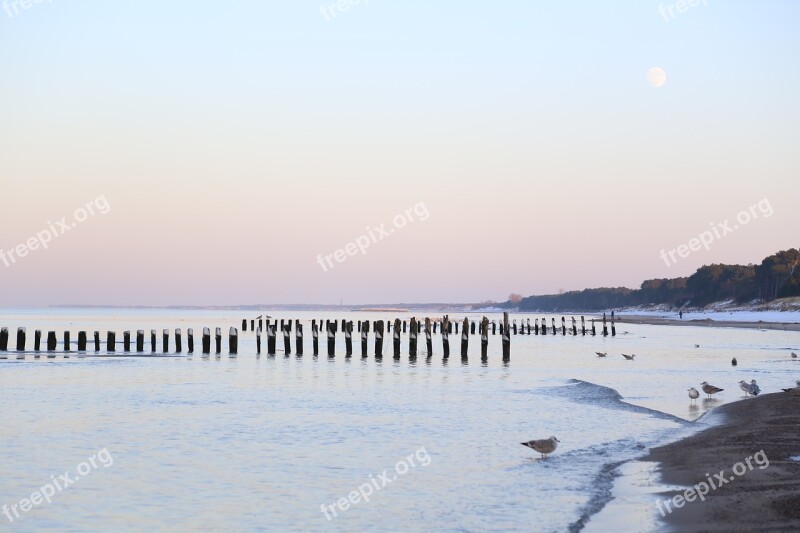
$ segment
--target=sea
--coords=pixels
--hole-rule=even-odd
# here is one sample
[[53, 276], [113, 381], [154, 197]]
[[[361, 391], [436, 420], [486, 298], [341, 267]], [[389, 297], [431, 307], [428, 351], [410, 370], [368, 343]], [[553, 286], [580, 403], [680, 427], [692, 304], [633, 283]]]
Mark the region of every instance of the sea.
[[[353, 334], [353, 356], [345, 357], [344, 334], [336, 334], [336, 357], [328, 357], [324, 332], [320, 336], [320, 356], [311, 354], [311, 319], [366, 321], [435, 317], [430, 312], [274, 311], [90, 308], [0, 308], [0, 326], [8, 328], [13, 351], [18, 326], [27, 328], [27, 352], [0, 352], [0, 448], [0, 531], [453, 531], [653, 531], [662, 528], [655, 504], [660, 489], [656, 465], [637, 462], [651, 447], [677, 440], [718, 422], [713, 409], [728, 402], [744, 400], [738, 381], [756, 379], [763, 392], [778, 391], [797, 380], [800, 363], [789, 356], [800, 344], [797, 331], [645, 325], [617, 321], [615, 337], [583, 335], [569, 335], [511, 335], [511, 358], [502, 359], [500, 334], [489, 337], [488, 358], [481, 360], [479, 336], [470, 336], [468, 358], [460, 357], [460, 335], [451, 335], [451, 357], [443, 358], [441, 335], [433, 335], [433, 353], [408, 357], [408, 336], [403, 334], [400, 360], [393, 359], [390, 333], [383, 339], [383, 359], [375, 359], [371, 332], [368, 357], [361, 357], [359, 333]], [[241, 331], [241, 321], [261, 315], [304, 323], [304, 354], [287, 353], [279, 336], [277, 353], [257, 353], [255, 333]], [[32, 351], [35, 329], [58, 332], [59, 345], [54, 357]], [[222, 353], [200, 354], [202, 328], [223, 328]], [[122, 353], [123, 331], [146, 330], [146, 354]], [[161, 354], [161, 329], [183, 330], [183, 353]], [[520, 443], [553, 436], [560, 440], [557, 450], [545, 459]], [[725, 390], [709, 400], [689, 401], [687, 389], [706, 381]], [[89, 331], [91, 352], [75, 353], [78, 331]], [[239, 328], [238, 355], [228, 355], [228, 328]], [[105, 331], [117, 333], [117, 352], [106, 353]], [[482, 313], [450, 313], [450, 320], [480, 320]], [[555, 315], [513, 313], [511, 320], [524, 321]], [[149, 353], [149, 330], [158, 330], [158, 352]], [[95, 354], [91, 340], [93, 330], [101, 331], [102, 351]], [[62, 332], [72, 332], [72, 352], [63, 353]], [[187, 354], [187, 329], [195, 330], [195, 353]], [[499, 323], [502, 313], [485, 314]]]

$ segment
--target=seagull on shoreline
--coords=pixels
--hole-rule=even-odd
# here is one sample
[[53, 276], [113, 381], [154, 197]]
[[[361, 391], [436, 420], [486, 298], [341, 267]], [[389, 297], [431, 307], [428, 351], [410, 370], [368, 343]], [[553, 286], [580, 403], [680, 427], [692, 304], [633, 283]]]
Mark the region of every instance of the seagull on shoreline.
[[788, 393], [791, 395], [796, 396], [800, 396], [800, 380], [796, 381], [796, 387], [792, 388], [786, 388], [782, 389], [783, 391]]
[[792, 358], [795, 359], [798, 357], [796, 353], [794, 352], [792, 352], [791, 355]]
[[598, 352], [596, 352], [596, 355], [599, 357], [605, 357], [607, 356], [607, 352], [602, 352], [604, 353]]
[[736, 357], [734, 357], [731, 362], [732, 366], [736, 367], [738, 363]]
[[700, 348], [700, 345], [699, 344], [695, 344], [695, 348]]
[[556, 449], [559, 442], [560, 442], [555, 436], [551, 436], [549, 439], [533, 440], [521, 443], [524, 446], [526, 446], [542, 454], [543, 460], [547, 454], [553, 453]]
[[630, 360], [634, 360], [635, 354], [628, 355], [623, 353], [622, 356], [626, 358], [624, 359]]
[[752, 384], [748, 384], [746, 381], [742, 380], [739, 383], [740, 388], [745, 392], [745, 396], [747, 397], [751, 395], [756, 396], [760, 392], [760, 388], [755, 384], [755, 380], [752, 381]]
[[757, 384], [756, 379], [752, 379], [750, 384], [751, 392], [754, 396], [757, 396], [761, 391], [760, 387]]
[[711, 398], [711, 395], [715, 394], [724, 390], [724, 389], [711, 385], [705, 381], [701, 383], [701, 387], [704, 393], [708, 394], [708, 398]]
[[688, 391], [690, 399], [690, 403], [694, 403], [697, 398], [699, 398], [699, 392], [696, 388], [692, 387], [688, 390]]

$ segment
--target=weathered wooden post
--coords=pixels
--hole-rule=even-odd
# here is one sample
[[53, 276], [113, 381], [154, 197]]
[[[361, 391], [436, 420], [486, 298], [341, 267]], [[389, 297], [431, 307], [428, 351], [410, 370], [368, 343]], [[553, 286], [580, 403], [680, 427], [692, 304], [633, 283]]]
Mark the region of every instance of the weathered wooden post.
[[606, 319], [606, 314], [604, 311], [603, 316], [603, 336], [607, 336], [608, 334], [607, 324]]
[[[250, 324], [250, 329], [251, 331], [255, 331], [255, 319], [251, 319]], [[243, 331], [247, 331], [246, 328], [243, 328]]]
[[269, 356], [274, 356], [276, 352], [276, 336], [277, 320], [276, 323], [267, 325], [267, 352]]
[[577, 336], [577, 330], [576, 321], [574, 317], [574, 316], [571, 317], [572, 325], [572, 330], [573, 336]]
[[41, 343], [41, 330], [36, 329], [34, 335], [34, 349], [36, 352], [40, 351]]
[[586, 332], [585, 319], [583, 315], [581, 317], [581, 326], [582, 336], [586, 336]]
[[592, 336], [596, 336], [595, 320], [596, 319], [591, 319], [591, 326]]
[[136, 341], [136, 351], [141, 354], [144, 350], [144, 330], [137, 330]]
[[504, 311], [504, 330], [505, 332], [502, 341], [503, 360], [508, 361], [510, 357], [510, 336], [508, 330], [508, 313]]
[[94, 331], [93, 336], [94, 338], [95, 352], [99, 352], [100, 350], [100, 335], [99, 331]]
[[208, 327], [204, 327], [202, 337], [202, 353], [206, 355], [210, 354], [210, 330]]
[[471, 323], [470, 321], [470, 333], [471, 335], [475, 335], [476, 324], [473, 320]]
[[551, 319], [552, 329], [552, 333], [553, 335], [557, 335], [557, 329], [555, 319], [553, 316]]
[[443, 317], [441, 332], [443, 345], [443, 358], [448, 360], [450, 352], [449, 337], [450, 326], [448, 314]]
[[222, 337], [221, 328], [216, 326], [215, 331], [215, 352], [216, 356], [221, 354], [221, 345]]
[[247, 331], [247, 321], [246, 319], [242, 319], [242, 331], [245, 332]]
[[561, 317], [562, 323], [562, 335], [565, 336], [566, 334], [566, 326], [565, 317], [563, 316]]
[[527, 335], [531, 336], [531, 326], [530, 319], [528, 318], [526, 319], [527, 323]]
[[312, 341], [313, 355], [316, 357], [319, 353], [319, 327], [315, 320], [312, 320]]
[[259, 316], [258, 319], [258, 327], [262, 329], [263, 332], [263, 320], [261, 316]]
[[402, 332], [405, 333], [406, 333], [406, 321], [403, 321], [402, 324]]
[[376, 359], [381, 359], [382, 357], [383, 338], [384, 328], [384, 320], [380, 320], [375, 323], [375, 338], [374, 343], [375, 355]]
[[156, 331], [155, 329], [151, 329], [150, 335], [151, 353], [155, 353], [156, 351]]
[[431, 322], [430, 318], [425, 317], [425, 322], [425, 329], [424, 327], [426, 342], [426, 354], [429, 359], [432, 355], [432, 339]]
[[351, 320], [345, 323], [343, 330], [345, 338], [346, 352], [345, 356], [348, 358], [352, 356], [352, 336], [353, 324]]
[[48, 331], [47, 342], [47, 351], [55, 351], [56, 349], [57, 341], [56, 336], [56, 332], [54, 331]]
[[79, 331], [78, 336], [78, 351], [85, 352], [86, 352], [87, 346], [87, 333], [84, 331]]
[[453, 322], [453, 323], [455, 330], [455, 334], [457, 334], [459, 333], [458, 328], [459, 330], [459, 322], [457, 321]]
[[480, 333], [481, 337], [481, 356], [482, 360], [486, 360], [488, 357], [488, 331], [489, 323], [488, 318], [484, 316], [481, 323]]
[[26, 328], [22, 327], [18, 327], [17, 331], [16, 348], [17, 351], [24, 351], [26, 342]]
[[65, 352], [69, 352], [70, 350], [70, 332], [68, 331], [64, 331], [63, 336], [63, 351]]
[[418, 328], [416, 318], [412, 317], [410, 320], [409, 348], [409, 356], [415, 358], [417, 355], [417, 346]]
[[304, 352], [303, 343], [304, 334], [303, 333], [303, 325], [298, 321], [296, 325], [296, 353], [298, 356], [302, 356]]
[[107, 331], [107, 351], [110, 352], [115, 352], [116, 347], [115, 346], [115, 332], [111, 331]]
[[291, 354], [291, 345], [290, 332], [291, 322], [283, 327], [282, 332], [283, 336], [284, 352], [287, 356]]
[[327, 338], [327, 351], [329, 357], [335, 357], [335, 331], [336, 323], [328, 323]]
[[181, 353], [182, 351], [182, 333], [180, 328], [176, 328], [175, 331], [175, 337], [176, 353]]
[[[400, 359], [401, 341], [401, 330], [399, 322], [399, 319], [395, 319], [393, 335], [393, 356], [396, 360]], [[405, 326], [405, 322], [404, 321], [402, 325]], [[406, 329], [403, 326], [403, 330]]]
[[9, 335], [8, 330], [5, 326], [0, 329], [0, 351], [7, 351]]
[[517, 336], [518, 332], [516, 320], [515, 318], [512, 323], [512, 331], [515, 336], [516, 334]]
[[238, 330], [234, 327], [230, 327], [229, 332], [229, 355], [238, 355]]
[[616, 335], [615, 324], [615, 318], [614, 311], [612, 311], [611, 316], [611, 326], [612, 336], [614, 336]]
[[368, 357], [368, 336], [370, 328], [370, 324], [369, 321], [365, 321], [361, 326], [360, 332], [361, 336], [361, 352], [362, 358]]
[[257, 356], [261, 354], [261, 335], [262, 331], [260, 326], [259, 326], [256, 331]]
[[124, 352], [130, 352], [131, 342], [131, 335], [129, 330], [123, 332], [123, 346]]
[[535, 318], [534, 328], [534, 332], [538, 337], [539, 333], [539, 319], [537, 318]]
[[188, 352], [189, 354], [193, 354], [194, 349], [193, 328], [189, 328], [187, 331], [187, 336]]
[[466, 358], [468, 355], [468, 349], [469, 329], [468, 320], [466, 317], [463, 322], [461, 341], [461, 354], [462, 358]]
[[493, 319], [492, 324], [492, 335], [496, 335], [497, 328], [497, 324]]
[[168, 353], [169, 351], [169, 330], [167, 329], [163, 329], [162, 332], [162, 353]]

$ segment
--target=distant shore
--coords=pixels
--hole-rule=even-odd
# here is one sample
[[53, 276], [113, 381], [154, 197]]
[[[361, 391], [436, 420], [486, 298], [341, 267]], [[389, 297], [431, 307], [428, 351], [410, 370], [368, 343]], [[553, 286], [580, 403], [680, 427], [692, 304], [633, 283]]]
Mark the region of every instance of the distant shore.
[[766, 321], [737, 321], [713, 320], [709, 318], [701, 319], [696, 319], [686, 318], [682, 319], [639, 315], [629, 315], [618, 315], [616, 318], [617, 322], [626, 323], [654, 325], [670, 325], [712, 327], [721, 327], [751, 329], [764, 329], [794, 331], [800, 331], [800, 323], [764, 322]]
[[[715, 476], [722, 471], [728, 481], [720, 487], [708, 490], [701, 502], [696, 493], [691, 502], [679, 502], [679, 508], [671, 507], [671, 512], [664, 510], [664, 519], [669, 529], [686, 532], [727, 531], [800, 531], [800, 441], [797, 436], [800, 425], [800, 399], [780, 392], [727, 404], [717, 409], [715, 414], [723, 416], [723, 423], [671, 444], [652, 449], [642, 460], [660, 462], [661, 481], [666, 484], [692, 487], [709, 480], [719, 482]], [[664, 502], [686, 492], [682, 490], [662, 493], [656, 496], [665, 510]], [[737, 463], [746, 463], [749, 457], [752, 468], [737, 468]]]

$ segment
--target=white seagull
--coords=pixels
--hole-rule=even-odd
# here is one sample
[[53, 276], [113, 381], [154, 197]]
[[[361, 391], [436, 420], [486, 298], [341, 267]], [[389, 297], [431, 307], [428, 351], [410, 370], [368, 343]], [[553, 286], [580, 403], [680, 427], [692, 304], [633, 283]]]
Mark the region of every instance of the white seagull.
[[545, 458], [547, 454], [549, 454], [555, 451], [559, 442], [561, 442], [554, 436], [552, 436], [548, 439], [536, 440], [532, 440], [528, 442], [520, 443], [524, 446], [526, 446], [542, 454], [542, 458]]
[[749, 396], [749, 395], [753, 394], [750, 384], [743, 380], [740, 380], [739, 385], [741, 389], [745, 392], [745, 396]]
[[696, 388], [692, 387], [688, 390], [688, 391], [691, 402], [689, 403], [693, 403], [698, 397], [699, 399], [699, 392]]

